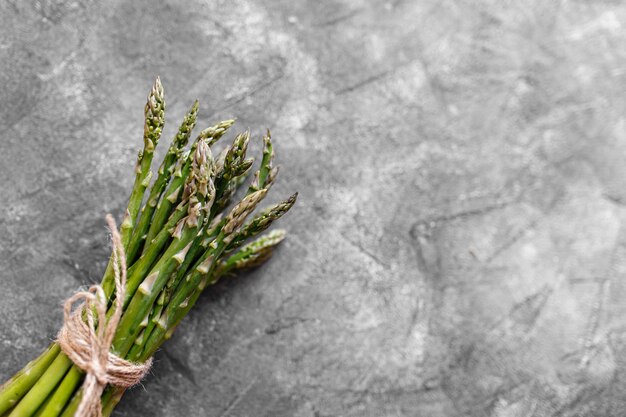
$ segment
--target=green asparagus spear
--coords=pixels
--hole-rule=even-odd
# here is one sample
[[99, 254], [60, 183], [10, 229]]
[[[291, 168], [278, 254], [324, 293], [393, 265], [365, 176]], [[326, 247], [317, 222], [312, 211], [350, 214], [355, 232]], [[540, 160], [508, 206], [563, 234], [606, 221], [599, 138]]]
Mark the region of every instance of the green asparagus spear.
[[145, 191], [149, 184], [152, 175], [150, 168], [154, 153], [155, 148], [159, 141], [164, 123], [164, 112], [165, 108], [164, 93], [160, 80], [158, 76], [149, 95], [145, 110], [144, 139], [144, 148], [139, 154], [136, 167], [136, 176], [135, 181], [125, 216], [120, 228], [120, 234], [126, 251], [139, 212]]
[[196, 100], [190, 110], [185, 116], [183, 121], [179, 128], [178, 132], [174, 138], [162, 163], [159, 168], [157, 177], [151, 189], [147, 202], [142, 208], [139, 222], [133, 231], [129, 246], [126, 252], [126, 258], [129, 265], [133, 264], [145, 241], [152, 216], [160, 199], [162, 194], [174, 171], [177, 161], [178, 161], [196, 123], [198, 108], [198, 101]]

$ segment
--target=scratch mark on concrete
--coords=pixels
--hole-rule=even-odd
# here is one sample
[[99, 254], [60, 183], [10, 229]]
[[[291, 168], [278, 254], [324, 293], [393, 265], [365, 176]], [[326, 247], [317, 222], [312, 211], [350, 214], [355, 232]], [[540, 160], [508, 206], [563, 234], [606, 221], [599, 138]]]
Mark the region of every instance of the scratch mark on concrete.
[[484, 262], [487, 266], [490, 264], [505, 251], [510, 248], [514, 245], [531, 230], [535, 228], [539, 220], [533, 220], [525, 227], [519, 230], [508, 238], [503, 244], [499, 246], [493, 251], [491, 255], [487, 257]]
[[541, 290], [528, 296], [522, 301], [514, 305], [507, 315], [489, 328], [489, 333], [497, 329], [504, 330], [503, 327], [521, 326], [521, 331], [516, 331], [515, 334], [526, 334], [535, 324], [553, 291], [553, 287], [544, 286]]
[[421, 223], [427, 225], [433, 223], [446, 222], [462, 218], [484, 215], [497, 210], [505, 208], [515, 201], [506, 201], [498, 203], [486, 205], [482, 207], [464, 210], [454, 213], [436, 216], [421, 220], [415, 223], [412, 228], [418, 227]]
[[617, 260], [616, 257], [620, 246], [619, 237], [621, 235], [622, 227], [618, 233], [618, 240], [613, 247], [605, 275], [598, 285], [597, 295], [590, 314], [587, 333], [584, 342], [584, 352], [580, 361], [580, 365], [583, 369], [588, 366], [591, 359], [593, 349], [595, 346], [595, 339], [599, 329], [602, 316], [605, 306], [607, 296], [610, 292], [611, 280], [615, 275], [614, 266]]
[[392, 69], [388, 69], [365, 79], [345, 88], [338, 90], [336, 93], [338, 96], [355, 91], [366, 86], [382, 79], [395, 71]]
[[322, 27], [334, 26], [338, 24], [346, 21], [353, 18], [365, 10], [362, 8], [357, 8], [347, 13], [337, 16], [325, 21], [318, 23], [313, 26]]
[[284, 319], [280, 319], [276, 321], [271, 324], [264, 330], [265, 334], [272, 335], [276, 334], [284, 330], [292, 328], [298, 324], [304, 323], [313, 320], [309, 318], [297, 317], [288, 317]]
[[279, 81], [285, 77], [285, 73], [281, 73], [281, 74], [265, 82], [260, 84], [256, 87], [247, 92], [234, 100], [230, 102], [226, 105], [214, 111], [212, 115], [208, 118], [214, 118], [218, 114], [235, 106], [248, 98], [253, 96], [258, 93], [266, 89], [275, 83]]
[[253, 380], [234, 396], [222, 413], [221, 413], [219, 417], [225, 417], [229, 415], [232, 411], [241, 401], [255, 384], [257, 380]]
[[364, 245], [360, 242], [355, 242], [350, 239], [342, 233], [340, 233], [340, 236], [354, 247], [358, 249], [360, 253], [361, 253], [373, 261], [377, 264], [385, 268], [388, 268], [388, 264], [380, 258], [374, 253], [364, 247]]

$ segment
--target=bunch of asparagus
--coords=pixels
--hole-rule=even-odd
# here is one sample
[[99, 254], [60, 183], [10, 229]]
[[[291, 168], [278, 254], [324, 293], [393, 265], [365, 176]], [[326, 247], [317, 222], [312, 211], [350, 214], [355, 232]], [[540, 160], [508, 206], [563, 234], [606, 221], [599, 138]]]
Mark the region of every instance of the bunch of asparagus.
[[[145, 110], [144, 146], [137, 159], [135, 180], [123, 221], [120, 226], [120, 234], [129, 266], [123, 314], [115, 335], [111, 349], [114, 354], [134, 362], [145, 362], [170, 337], [181, 320], [191, 309], [204, 289], [234, 271], [259, 265], [271, 256], [273, 248], [285, 238], [285, 232], [278, 229], [260, 236], [272, 223], [288, 211], [296, 201], [297, 193], [278, 204], [266, 208], [246, 223], [247, 218], [266, 195], [279, 170], [272, 164], [274, 153], [269, 131], [263, 138], [264, 148], [260, 164], [242, 200], [226, 211], [237, 189], [247, 181], [254, 159], [245, 157], [250, 136], [248, 132], [241, 133], [214, 159], [210, 149], [233, 124], [235, 120], [225, 120], [200, 132], [189, 150], [185, 150], [196, 122], [198, 107], [197, 100], [185, 116], [152, 182], [151, 166], [154, 152], [162, 132], [165, 106], [163, 88], [158, 77], [149, 94]], [[80, 402], [83, 372], [53, 343], [44, 353], [28, 364], [0, 388], [0, 416], [22, 417], [29, 416], [73, 416]], [[109, 316], [113, 311], [112, 304], [115, 299], [114, 265], [111, 259], [100, 283], [109, 302]], [[102, 396], [103, 415], [108, 416], [124, 394], [124, 389], [108, 385]], [[143, 197], [151, 183], [148, 197]]]

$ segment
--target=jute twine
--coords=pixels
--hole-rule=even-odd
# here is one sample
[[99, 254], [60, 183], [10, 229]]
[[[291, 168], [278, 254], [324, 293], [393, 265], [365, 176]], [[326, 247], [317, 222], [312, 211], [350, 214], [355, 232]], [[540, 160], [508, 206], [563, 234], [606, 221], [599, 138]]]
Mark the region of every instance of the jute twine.
[[[58, 335], [57, 342], [62, 350], [86, 375], [82, 388], [82, 398], [75, 415], [79, 417], [102, 417], [101, 395], [107, 384], [127, 388], [139, 383], [149, 370], [152, 363], [151, 359], [142, 364], [132, 363], [110, 352], [111, 344], [121, 317], [126, 287], [126, 261], [124, 249], [113, 217], [109, 214], [105, 217], [112, 236], [112, 246], [113, 266], [116, 292], [114, 313], [107, 322], [106, 316], [108, 304], [104, 291], [100, 285], [94, 285], [86, 291], [77, 292], [64, 303], [64, 324]], [[83, 302], [73, 311], [73, 305], [78, 302]]]

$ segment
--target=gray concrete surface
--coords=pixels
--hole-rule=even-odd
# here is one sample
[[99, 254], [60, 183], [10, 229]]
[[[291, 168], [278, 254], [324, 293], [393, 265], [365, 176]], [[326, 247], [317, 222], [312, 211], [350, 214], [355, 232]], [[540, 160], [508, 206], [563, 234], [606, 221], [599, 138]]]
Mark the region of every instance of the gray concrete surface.
[[162, 75], [168, 101], [168, 137], [194, 98], [200, 98], [202, 125], [233, 115], [256, 133], [272, 127], [282, 172], [272, 198], [300, 190], [300, 203], [282, 223], [291, 235], [268, 266], [212, 289], [157, 358], [152, 376], [126, 396], [116, 415], [190, 416], [624, 416], [626, 409], [626, 129], [624, 87], [626, 83], [626, 4], [612, 0], [512, 1], [490, 0], [267, 2], [254, 0], [141, 2], [1, 1], [0, 5], [0, 284], [0, 378], [5, 379], [45, 346], [61, 324], [61, 301], [79, 286], [99, 280], [108, 252], [103, 216], [110, 210], [119, 216], [131, 187], [133, 159], [141, 141], [142, 107], [154, 75]]

